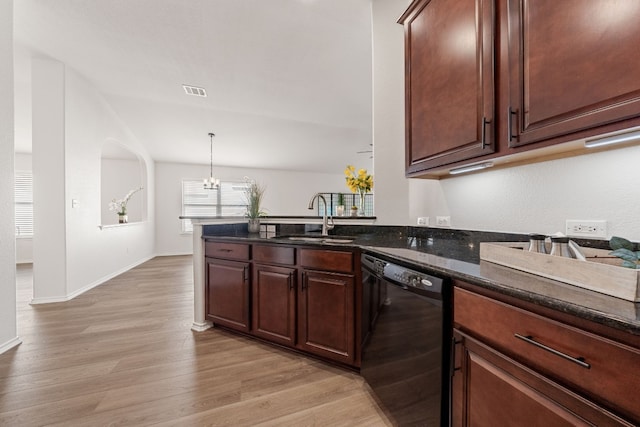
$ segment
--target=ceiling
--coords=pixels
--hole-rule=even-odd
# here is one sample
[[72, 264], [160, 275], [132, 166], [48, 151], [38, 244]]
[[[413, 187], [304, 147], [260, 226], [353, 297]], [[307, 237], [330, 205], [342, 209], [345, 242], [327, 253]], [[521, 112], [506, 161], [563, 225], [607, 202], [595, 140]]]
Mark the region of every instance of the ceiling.
[[[14, 26], [16, 50], [55, 58], [78, 72], [91, 82], [156, 161], [208, 164], [210, 141], [207, 133], [214, 132], [214, 165], [341, 173], [347, 163], [371, 168], [371, 153], [356, 153], [372, 149], [372, 73], [371, 0], [24, 0], [14, 1]], [[182, 84], [204, 87], [209, 95], [205, 98], [185, 95]], [[16, 60], [16, 86], [25, 79], [18, 67], [23, 61]], [[30, 151], [17, 143], [17, 150]]]

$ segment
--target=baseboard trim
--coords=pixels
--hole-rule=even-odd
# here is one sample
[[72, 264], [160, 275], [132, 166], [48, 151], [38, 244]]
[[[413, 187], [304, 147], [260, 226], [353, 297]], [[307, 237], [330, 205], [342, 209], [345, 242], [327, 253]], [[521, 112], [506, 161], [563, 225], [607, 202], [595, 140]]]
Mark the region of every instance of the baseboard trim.
[[15, 337], [1, 345], [0, 346], [0, 354], [1, 354], [22, 343], [22, 341], [19, 337]]
[[180, 256], [193, 255], [193, 251], [188, 251], [190, 252], [181, 252], [163, 253], [159, 253], [155, 255], [161, 257], [170, 256]]
[[46, 304], [53, 303], [66, 302], [88, 291], [137, 266], [154, 258], [156, 255], [151, 255], [135, 262], [123, 268], [105, 276], [65, 296], [44, 297], [40, 298], [33, 298], [30, 302], [31, 305]]
[[192, 325], [191, 330], [195, 331], [196, 332], [201, 332], [209, 329], [213, 327], [213, 323], [209, 321], [207, 321], [200, 323], [194, 322]]

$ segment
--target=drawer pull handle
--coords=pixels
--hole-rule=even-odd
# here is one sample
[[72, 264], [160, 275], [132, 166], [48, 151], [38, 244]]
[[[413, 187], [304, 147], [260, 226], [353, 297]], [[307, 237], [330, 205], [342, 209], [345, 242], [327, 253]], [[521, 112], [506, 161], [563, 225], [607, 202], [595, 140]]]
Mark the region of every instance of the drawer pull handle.
[[218, 248], [218, 252], [221, 252], [228, 253], [233, 251], [230, 249], [226, 249], [220, 248], [219, 250]]
[[534, 340], [532, 336], [524, 336], [516, 333], [515, 337], [535, 346], [574, 363], [578, 364], [578, 365], [587, 369], [590, 369], [590, 364], [586, 362], [584, 358], [580, 357], [576, 358], [561, 352]]

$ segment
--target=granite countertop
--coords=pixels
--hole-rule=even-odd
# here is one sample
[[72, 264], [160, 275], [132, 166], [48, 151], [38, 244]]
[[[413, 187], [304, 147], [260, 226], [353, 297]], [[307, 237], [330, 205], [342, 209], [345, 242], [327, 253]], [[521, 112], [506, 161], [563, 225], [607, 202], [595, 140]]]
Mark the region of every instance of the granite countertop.
[[[478, 232], [458, 230], [385, 226], [336, 226], [332, 234], [355, 237], [352, 243], [342, 244], [304, 242], [302, 244], [349, 247], [358, 247], [367, 252], [397, 263], [432, 274], [457, 279], [504, 294], [634, 334], [640, 336], [640, 304], [624, 300], [485, 261], [479, 259], [479, 249], [481, 241], [527, 241], [527, 235]], [[305, 234], [305, 230], [291, 226], [283, 226], [275, 233], [249, 234], [240, 226], [214, 226], [204, 229], [203, 238], [221, 238], [233, 240], [290, 244], [295, 243], [280, 237], [284, 235]], [[582, 246], [597, 246], [603, 242], [577, 241]], [[317, 234], [307, 230], [306, 234]]]

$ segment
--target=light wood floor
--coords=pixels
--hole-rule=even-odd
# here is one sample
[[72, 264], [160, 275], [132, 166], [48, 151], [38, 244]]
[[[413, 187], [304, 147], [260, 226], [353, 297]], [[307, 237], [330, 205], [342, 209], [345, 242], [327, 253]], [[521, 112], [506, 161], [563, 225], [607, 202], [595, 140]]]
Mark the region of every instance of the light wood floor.
[[155, 258], [66, 303], [30, 306], [32, 275], [30, 267], [18, 267], [18, 326], [22, 344], [0, 356], [0, 426], [122, 426], [126, 425], [219, 426], [369, 426], [392, 425], [382, 413], [359, 375], [246, 338], [215, 329], [199, 333], [190, 331], [193, 308], [191, 256]]

